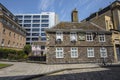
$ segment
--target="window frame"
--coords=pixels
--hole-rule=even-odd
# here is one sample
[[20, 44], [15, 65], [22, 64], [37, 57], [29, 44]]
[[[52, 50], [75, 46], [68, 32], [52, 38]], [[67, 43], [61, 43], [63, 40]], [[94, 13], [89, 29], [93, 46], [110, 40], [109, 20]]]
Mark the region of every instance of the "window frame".
[[72, 47], [71, 50], [71, 58], [78, 58], [78, 48], [76, 47]]
[[64, 58], [64, 51], [62, 47], [57, 47], [56, 50], [56, 58]]
[[[99, 42], [106, 42], [105, 34], [99, 34]], [[102, 39], [101, 40], [101, 38], [102, 38]]]
[[[93, 35], [90, 31], [89, 33], [86, 33], [86, 41], [89, 41], [89, 42], [93, 41]], [[88, 34], [89, 34], [89, 35], [88, 36]], [[90, 40], [90, 39], [91, 39], [92, 40]]]
[[72, 41], [73, 35], [75, 37], [75, 41], [77, 41], [77, 32], [70, 32], [70, 41]]
[[[100, 57], [103, 58], [107, 57], [107, 49], [105, 47], [101, 47], [100, 50]], [[102, 49], [105, 49], [105, 51], [102, 51]], [[103, 53], [105, 53], [105, 56], [103, 56]]]
[[[57, 37], [60, 36], [61, 41], [63, 41], [63, 32], [58, 32], [56, 32], [56, 40], [60, 38]], [[59, 33], [61, 34], [58, 35], [58, 33]]]
[[[89, 57], [95, 57], [94, 50], [94, 48], [90, 47], [88, 48], [87, 49], [87, 56]], [[91, 50], [90, 51], [90, 49], [91, 49]], [[91, 55], [92, 53], [92, 56]]]

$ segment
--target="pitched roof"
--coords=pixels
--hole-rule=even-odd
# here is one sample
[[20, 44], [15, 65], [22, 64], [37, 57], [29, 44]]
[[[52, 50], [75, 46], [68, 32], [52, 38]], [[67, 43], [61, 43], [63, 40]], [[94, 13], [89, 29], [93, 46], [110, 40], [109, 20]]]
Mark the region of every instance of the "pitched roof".
[[93, 23], [89, 22], [81, 22], [83, 23], [77, 22], [60, 22], [60, 23], [51, 28], [46, 30], [46, 31], [50, 31], [61, 30], [69, 30], [67, 31], [72, 30], [76, 30], [89, 31], [104, 31], [106, 30], [101, 27]]

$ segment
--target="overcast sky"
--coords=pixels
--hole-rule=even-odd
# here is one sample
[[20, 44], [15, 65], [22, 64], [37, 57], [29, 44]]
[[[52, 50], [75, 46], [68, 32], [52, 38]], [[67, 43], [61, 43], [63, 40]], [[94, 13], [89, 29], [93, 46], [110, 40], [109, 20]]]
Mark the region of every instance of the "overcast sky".
[[37, 14], [35, 13], [48, 12], [54, 12], [58, 14], [60, 22], [61, 21], [71, 21], [71, 12], [75, 7], [79, 12], [79, 20], [82, 20], [87, 17], [92, 13], [96, 12], [97, 11], [101, 8], [103, 8], [107, 6], [114, 1], [116, 0], [0, 0], [0, 4], [1, 3], [14, 14], [27, 13], [33, 13]]

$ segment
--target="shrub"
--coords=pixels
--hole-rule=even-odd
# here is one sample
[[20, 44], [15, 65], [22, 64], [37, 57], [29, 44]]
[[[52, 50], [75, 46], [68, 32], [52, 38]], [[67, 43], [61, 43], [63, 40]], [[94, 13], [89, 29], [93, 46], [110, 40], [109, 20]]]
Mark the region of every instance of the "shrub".
[[0, 48], [0, 58], [8, 59], [13, 60], [20, 60], [26, 58], [27, 58], [27, 56], [24, 52], [23, 50], [19, 50], [7, 49]]
[[25, 45], [24, 50], [24, 51], [28, 56], [29, 52], [30, 54], [32, 50], [31, 48], [31, 45]]

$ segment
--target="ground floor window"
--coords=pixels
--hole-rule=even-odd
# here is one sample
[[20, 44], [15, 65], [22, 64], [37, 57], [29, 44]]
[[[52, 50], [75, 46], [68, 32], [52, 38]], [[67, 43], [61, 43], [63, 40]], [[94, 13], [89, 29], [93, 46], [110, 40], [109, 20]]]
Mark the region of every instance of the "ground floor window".
[[87, 53], [88, 57], [94, 57], [94, 48], [87, 48]]
[[107, 49], [103, 47], [101, 48], [100, 49], [100, 56], [103, 57], [107, 57]]
[[63, 54], [63, 48], [59, 48], [61, 47], [57, 48], [56, 49], [56, 58], [63, 58], [64, 57]]
[[71, 47], [71, 58], [78, 58], [78, 48], [73, 47], [72, 49]]

